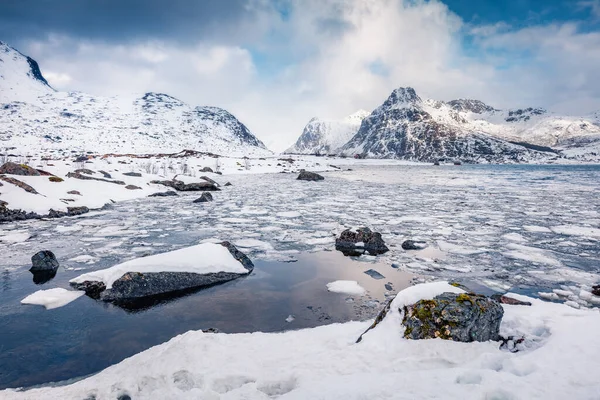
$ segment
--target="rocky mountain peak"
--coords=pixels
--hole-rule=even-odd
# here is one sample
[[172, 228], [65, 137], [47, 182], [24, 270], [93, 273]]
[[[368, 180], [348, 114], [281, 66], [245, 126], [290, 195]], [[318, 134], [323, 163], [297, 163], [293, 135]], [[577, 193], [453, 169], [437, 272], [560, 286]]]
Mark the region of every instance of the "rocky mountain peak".
[[402, 107], [408, 105], [413, 105], [418, 104], [422, 102], [421, 98], [417, 95], [414, 89], [410, 87], [400, 87], [402, 88], [395, 89], [384, 103], [383, 106], [384, 108], [397, 107]]
[[486, 112], [491, 112], [495, 111], [495, 109], [479, 100], [467, 99], [458, 99], [456, 100], [452, 100], [447, 103], [450, 107], [456, 111], [463, 112], [472, 112], [478, 114], [482, 114]]

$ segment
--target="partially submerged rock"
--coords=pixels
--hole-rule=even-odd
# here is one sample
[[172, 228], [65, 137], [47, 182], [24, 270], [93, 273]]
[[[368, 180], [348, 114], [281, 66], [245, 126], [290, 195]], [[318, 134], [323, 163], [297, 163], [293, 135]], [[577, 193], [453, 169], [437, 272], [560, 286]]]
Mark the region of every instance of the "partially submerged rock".
[[7, 162], [0, 167], [0, 174], [5, 174], [27, 176], [40, 176], [40, 172], [35, 169], [25, 164], [20, 164], [12, 162]]
[[138, 186], [134, 185], [130, 185], [132, 184], [125, 186], [125, 189], [132, 190], [141, 190], [142, 188]]
[[596, 296], [600, 296], [600, 285], [594, 285], [592, 288], [592, 294]]
[[30, 271], [55, 271], [59, 268], [59, 263], [56, 258], [53, 252], [48, 250], [44, 250], [37, 253], [31, 257], [32, 265]]
[[165, 192], [159, 192], [151, 194], [147, 197], [162, 197], [179, 196], [176, 191], [167, 191]]
[[355, 232], [350, 229], [344, 230], [336, 240], [335, 244], [336, 250], [340, 251], [348, 256], [357, 256], [367, 252], [372, 255], [378, 255], [389, 251], [388, 247], [385, 244], [380, 233], [371, 231], [368, 227], [361, 228], [358, 228]]
[[322, 176], [316, 173], [308, 171], [302, 170], [301, 170], [299, 176], [298, 174], [297, 180], [314, 181], [318, 181], [326, 179]]
[[409, 240], [405, 240], [402, 244], [401, 247], [405, 250], [421, 250], [427, 247], [427, 246], [426, 242], [420, 241]]
[[[189, 291], [222, 283], [248, 275], [254, 268], [252, 261], [229, 242], [223, 242], [219, 244], [226, 248], [229, 253], [242, 267], [233, 269], [241, 272], [228, 272], [224, 271], [205, 273], [171, 271], [155, 272], [144, 272], [128, 271], [108, 285], [100, 279], [90, 279], [88, 275], [95, 278], [93, 272], [72, 280], [70, 285], [79, 290], [84, 290], [88, 296], [105, 301], [125, 304], [129, 307], [136, 301], [142, 301], [155, 297], [166, 299]], [[116, 266], [111, 269], [119, 268]]]
[[171, 187], [178, 191], [219, 191], [220, 189], [215, 185], [211, 183], [206, 181], [202, 182], [191, 183], [187, 184], [181, 181], [173, 179], [174, 180], [156, 181], [151, 181], [151, 183], [156, 184], [161, 184], [166, 186]]
[[193, 201], [193, 203], [200, 203], [213, 201], [213, 199], [212, 195], [208, 192], [204, 192], [199, 198]]
[[209, 167], [205, 167], [201, 169], [200, 172], [208, 172], [213, 173], [213, 170]]
[[200, 179], [202, 179], [218, 187], [219, 186], [220, 186], [217, 182], [210, 178], [206, 176], [201, 176]]
[[445, 292], [429, 300], [421, 300], [414, 304], [406, 306], [401, 311], [403, 315], [402, 324], [405, 328], [404, 337], [416, 340], [438, 338], [463, 342], [484, 341], [492, 340], [497, 342], [500, 338], [499, 330], [504, 311], [499, 303], [483, 295], [460, 293], [461, 294]]
[[231, 182], [227, 182], [223, 185], [227, 187], [229, 186], [232, 186]]

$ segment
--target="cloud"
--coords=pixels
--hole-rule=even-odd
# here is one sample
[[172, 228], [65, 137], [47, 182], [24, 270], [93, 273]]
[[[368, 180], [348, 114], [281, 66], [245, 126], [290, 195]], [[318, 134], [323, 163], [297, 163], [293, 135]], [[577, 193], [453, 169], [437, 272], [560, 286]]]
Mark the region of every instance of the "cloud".
[[[196, 9], [192, 8], [183, 16], [182, 2], [176, 0], [161, 22], [153, 10], [140, 10], [142, 22], [133, 22], [137, 27], [122, 27], [120, 21], [115, 22], [115, 31], [105, 37], [99, 32], [80, 36], [77, 29], [55, 29], [51, 22], [43, 26], [44, 35], [21, 39], [21, 50], [36, 59], [52, 84], [59, 89], [84, 91], [99, 95], [153, 91], [165, 92], [194, 105], [216, 105], [230, 110], [269, 146], [280, 151], [294, 142], [311, 117], [341, 118], [361, 108], [372, 109], [381, 104], [393, 89], [400, 86], [412, 86], [423, 96], [446, 100], [457, 98], [478, 98], [496, 107], [539, 106], [577, 113], [600, 107], [600, 86], [594, 75], [600, 65], [600, 40], [598, 32], [582, 30], [578, 21], [535, 25], [517, 29], [505, 22], [483, 25], [467, 24], [441, 1], [401, 0], [277, 0], [227, 1], [232, 15], [224, 15], [217, 2], [206, 2], [212, 13], [199, 19], [197, 25], [207, 25], [200, 29], [189, 22]], [[172, 27], [174, 31], [161, 34], [163, 27]], [[123, 31], [123, 40], [118, 39], [119, 29]], [[134, 11], [122, 9], [125, 15]]]

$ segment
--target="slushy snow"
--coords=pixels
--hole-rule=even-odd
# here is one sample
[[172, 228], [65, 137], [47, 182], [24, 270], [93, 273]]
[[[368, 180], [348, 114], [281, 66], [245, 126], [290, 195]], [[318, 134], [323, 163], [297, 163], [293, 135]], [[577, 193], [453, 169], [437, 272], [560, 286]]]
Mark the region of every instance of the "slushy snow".
[[53, 398], [84, 398], [113, 399], [125, 394], [135, 399], [195, 399], [199, 398], [246, 399], [267, 399], [273, 397], [284, 399], [499, 399], [597, 399], [600, 392], [600, 380], [594, 372], [600, 370], [600, 342], [596, 339], [600, 328], [600, 313], [596, 310], [577, 310], [570, 307], [514, 294], [509, 296], [532, 302], [532, 307], [503, 305], [505, 313], [501, 326], [501, 335], [526, 338], [516, 353], [500, 349], [497, 342], [462, 343], [437, 339], [415, 341], [402, 338], [400, 306], [447, 292], [458, 292], [462, 290], [442, 282], [414, 286], [399, 293], [392, 305], [387, 317], [357, 344], [356, 339], [373, 321], [336, 324], [310, 329], [280, 333], [209, 334], [198, 331], [191, 331], [125, 360], [91, 377], [63, 386], [38, 388], [23, 392], [8, 390], [0, 393], [2, 399]]
[[40, 290], [28, 296], [21, 301], [22, 304], [39, 305], [43, 306], [48, 310], [61, 307], [75, 300], [85, 294], [83, 291], [71, 291], [61, 288], [52, 288], [54, 289]]
[[354, 295], [363, 295], [367, 291], [363, 287], [359, 285], [357, 281], [345, 280], [339, 280], [326, 284], [328, 291], [336, 293], [342, 293]]
[[103, 281], [107, 289], [111, 289], [114, 282], [128, 272], [150, 273], [163, 272], [187, 272], [201, 274], [224, 272], [244, 274], [248, 273], [241, 263], [233, 257], [226, 247], [213, 243], [204, 243], [197, 245], [173, 251], [130, 260], [107, 269], [90, 272], [70, 280], [71, 283], [81, 283], [85, 281]]

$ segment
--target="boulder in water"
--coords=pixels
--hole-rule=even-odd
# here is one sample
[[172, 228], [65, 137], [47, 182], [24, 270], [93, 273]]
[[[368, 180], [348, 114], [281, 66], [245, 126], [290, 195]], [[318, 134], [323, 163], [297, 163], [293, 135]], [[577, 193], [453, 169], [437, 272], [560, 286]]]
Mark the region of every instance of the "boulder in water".
[[368, 227], [364, 227], [362, 228], [358, 228], [355, 232], [349, 229], [344, 230], [336, 240], [335, 245], [336, 249], [349, 256], [356, 256], [367, 252], [372, 255], [382, 254], [390, 250], [388, 248], [385, 244], [380, 233], [371, 231]]
[[421, 250], [427, 247], [427, 244], [422, 241], [406, 240], [402, 243], [401, 247], [405, 250]]
[[322, 176], [316, 173], [308, 171], [302, 170], [301, 170], [299, 176], [298, 174], [297, 180], [314, 181], [318, 181], [326, 179]]
[[151, 194], [147, 197], [163, 197], [180, 196], [174, 191], [167, 191], [165, 192], [159, 192]]
[[44, 250], [39, 252], [32, 256], [31, 260], [32, 264], [30, 271], [55, 271], [59, 268], [59, 263], [56, 258], [53, 252], [48, 250]]
[[213, 199], [212, 195], [208, 192], [204, 192], [199, 198], [193, 201], [193, 203], [200, 203], [213, 201]]

